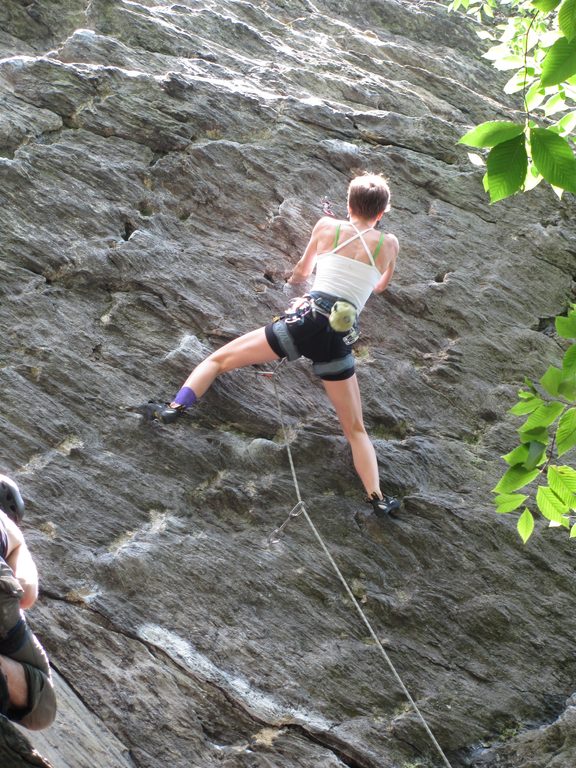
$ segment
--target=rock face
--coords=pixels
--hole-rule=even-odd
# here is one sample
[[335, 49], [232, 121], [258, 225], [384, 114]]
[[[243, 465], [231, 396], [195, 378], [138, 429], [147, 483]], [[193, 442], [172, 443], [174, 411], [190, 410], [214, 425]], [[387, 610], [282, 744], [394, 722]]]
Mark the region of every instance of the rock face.
[[286, 304], [283, 276], [300, 255], [326, 195], [343, 216], [347, 183], [362, 168], [383, 172], [390, 178], [394, 203], [386, 224], [401, 240], [401, 260], [391, 289], [368, 303], [356, 352], [367, 426], [375, 441], [385, 489], [404, 496], [401, 519], [379, 522], [366, 514], [346, 443], [307, 362], [282, 367], [276, 375], [281, 408], [305, 506], [452, 766], [569, 767], [576, 762], [573, 738], [550, 763], [550, 729], [563, 734], [574, 707], [561, 714], [574, 686], [574, 545], [551, 529], [522, 546], [513, 523], [492, 513], [490, 494], [517, 424], [506, 414], [524, 374], [537, 377], [561, 354], [549, 320], [574, 300], [576, 207], [569, 195], [560, 204], [548, 187], [489, 207], [480, 179], [456, 139], [475, 122], [510, 114], [500, 102], [501, 87], [469, 23], [434, 2], [295, 0], [156, 3], [151, 0], [4, 0], [0, 8], [0, 179], [2, 247], [0, 265], [0, 469], [16, 477], [28, 502], [24, 530], [41, 572], [43, 596], [28, 618], [51, 656], [61, 703], [57, 724], [30, 740], [56, 768], [192, 767], [383, 768], [441, 765], [440, 757], [360, 620], [304, 518], [294, 518], [277, 545], [267, 539], [297, 502], [272, 381], [246, 369], [221, 378], [189, 417], [170, 427], [144, 425], [133, 407], [151, 398], [170, 399], [194, 364], [226, 340], [265, 323]]

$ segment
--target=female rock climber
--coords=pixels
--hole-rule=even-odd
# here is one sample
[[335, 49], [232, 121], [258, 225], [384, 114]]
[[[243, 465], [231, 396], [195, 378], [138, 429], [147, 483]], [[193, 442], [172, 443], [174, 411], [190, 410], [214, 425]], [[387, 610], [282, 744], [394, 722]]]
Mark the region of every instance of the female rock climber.
[[359, 388], [350, 344], [358, 337], [355, 322], [371, 293], [381, 293], [387, 288], [393, 274], [399, 248], [396, 236], [377, 231], [375, 227], [390, 206], [390, 191], [384, 176], [368, 173], [352, 179], [348, 191], [348, 220], [340, 220], [325, 215], [314, 226], [308, 245], [288, 279], [290, 285], [302, 284], [316, 267], [315, 278], [310, 292], [294, 301], [281, 319], [231, 341], [210, 355], [193, 370], [170, 404], [150, 403], [145, 408], [145, 416], [170, 424], [205, 393], [219, 375], [241, 367], [270, 362], [285, 358], [291, 361], [303, 356], [313, 361], [313, 370], [321, 380], [351, 447], [354, 465], [376, 514], [382, 516], [393, 513], [400, 505], [397, 499], [383, 495], [380, 485], [376, 453], [364, 426]]

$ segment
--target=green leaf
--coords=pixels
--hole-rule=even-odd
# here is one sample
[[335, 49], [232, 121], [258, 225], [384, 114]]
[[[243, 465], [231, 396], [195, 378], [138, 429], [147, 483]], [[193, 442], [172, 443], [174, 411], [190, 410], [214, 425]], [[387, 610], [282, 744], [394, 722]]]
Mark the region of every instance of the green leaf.
[[561, 316], [556, 318], [555, 322], [556, 330], [559, 336], [570, 339], [576, 338], [576, 316], [565, 317]]
[[524, 469], [532, 470], [541, 464], [545, 458], [544, 453], [546, 448], [545, 444], [536, 441], [532, 441], [527, 445], [529, 446], [528, 455], [523, 463]]
[[570, 408], [560, 418], [556, 435], [558, 452], [559, 457], [568, 451], [576, 445], [576, 408]]
[[549, 441], [549, 435], [546, 427], [539, 427], [534, 429], [526, 430], [521, 426], [517, 431], [519, 435], [520, 442], [523, 443], [538, 442], [547, 445]]
[[546, 13], [554, 9], [560, 4], [561, 0], [532, 0], [532, 4], [539, 10]]
[[520, 465], [516, 465], [507, 470], [493, 490], [499, 494], [508, 494], [521, 488], [534, 480], [540, 473], [539, 469], [527, 470]]
[[554, 186], [576, 193], [576, 159], [567, 140], [550, 130], [543, 128], [535, 128], [530, 130], [530, 142], [532, 153], [532, 159], [538, 170], [547, 181]]
[[576, 501], [575, 488], [576, 490], [576, 478], [573, 478], [564, 471], [565, 467], [559, 467], [552, 465], [548, 468], [547, 475], [548, 484], [558, 498], [570, 509]]
[[517, 522], [517, 530], [523, 541], [525, 545], [532, 533], [534, 528], [534, 519], [530, 511], [526, 508]]
[[543, 516], [550, 520], [562, 524], [563, 516], [569, 513], [569, 507], [554, 493], [552, 489], [547, 486], [540, 486], [537, 491], [536, 500], [538, 507]]
[[562, 367], [563, 365], [563, 371], [565, 375], [576, 375], [576, 344], [572, 344], [567, 350], [564, 355], [563, 360]]
[[559, 395], [572, 402], [576, 401], [576, 375], [564, 379], [559, 388]]
[[576, 73], [576, 40], [569, 41], [566, 37], [560, 37], [549, 49], [542, 63], [541, 83], [544, 87], [558, 84], [566, 80]]
[[562, 370], [554, 366], [550, 366], [540, 380], [540, 383], [547, 393], [555, 397], [558, 395], [558, 391], [564, 375]]
[[526, 110], [529, 112], [535, 109], [543, 102], [546, 96], [545, 91], [538, 80], [527, 91], [525, 98], [525, 102]]
[[513, 450], [507, 454], [502, 456], [502, 458], [505, 462], [511, 466], [524, 465], [524, 463], [527, 459], [529, 454], [529, 447], [530, 443], [522, 444], [517, 447]]
[[[504, 85], [503, 89], [504, 93], [511, 95], [527, 88], [533, 79], [534, 74], [531, 68], [527, 69], [522, 68], [512, 75], [508, 82]], [[496, 63], [492, 63], [495, 68], [499, 68]]]
[[576, 494], [576, 470], [569, 466], [562, 465], [560, 466], [554, 466], [554, 470], [558, 473], [563, 484], [571, 491]]
[[524, 126], [510, 121], [488, 121], [477, 126], [459, 139], [459, 143], [478, 148], [485, 147], [492, 147], [521, 134], [524, 132]]
[[543, 179], [542, 175], [541, 175], [533, 164], [534, 163], [529, 163], [528, 173], [524, 184], [523, 191], [525, 192], [530, 190], [536, 187]]
[[531, 399], [525, 398], [521, 400], [508, 410], [509, 412], [515, 415], [523, 415], [531, 413], [544, 403], [541, 398], [532, 396]]
[[552, 402], [543, 404], [532, 413], [528, 417], [524, 424], [519, 431], [525, 432], [536, 428], [547, 427], [553, 423], [563, 411], [565, 407], [562, 403], [556, 402]]
[[546, 103], [543, 108], [545, 116], [550, 116], [559, 112], [563, 112], [566, 108], [566, 103], [564, 95], [561, 93], [557, 93], [549, 99]]
[[501, 71], [515, 70], [524, 65], [524, 59], [523, 55], [509, 54], [496, 59], [493, 63], [494, 68]]
[[510, 50], [510, 46], [505, 42], [500, 42], [495, 45], [490, 47], [482, 56], [484, 58], [494, 62], [505, 56], [509, 54]]
[[505, 514], [515, 510], [529, 497], [522, 494], [502, 494], [495, 497], [496, 513]]
[[566, 136], [570, 135], [576, 127], [576, 111], [572, 111], [564, 116], [556, 123], [549, 128], [553, 129], [561, 135]]
[[519, 390], [517, 394], [518, 394], [518, 397], [522, 400], [529, 400], [535, 397], [534, 392], [529, 390]]
[[576, 35], [576, 0], [564, 0], [558, 12], [558, 21], [561, 32], [564, 34], [568, 41], [571, 41]]
[[574, 524], [571, 529], [570, 532], [570, 538], [572, 538], [576, 537], [576, 524]]
[[487, 159], [487, 176], [491, 204], [507, 197], [520, 190], [526, 177], [528, 165], [528, 159], [526, 150], [524, 133], [496, 145], [491, 149]]
[[550, 520], [549, 525], [549, 527], [559, 527], [560, 525], [568, 529], [570, 528], [570, 516], [565, 514], [559, 522], [554, 520]]
[[536, 441], [532, 441], [522, 444], [506, 455], [502, 456], [502, 459], [511, 466], [522, 466], [524, 469], [531, 470], [538, 466], [542, 461], [546, 445]]

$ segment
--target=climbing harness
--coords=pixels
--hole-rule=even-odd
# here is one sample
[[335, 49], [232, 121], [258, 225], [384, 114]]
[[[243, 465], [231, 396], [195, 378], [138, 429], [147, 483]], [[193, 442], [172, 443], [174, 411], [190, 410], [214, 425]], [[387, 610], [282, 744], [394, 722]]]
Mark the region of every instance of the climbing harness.
[[292, 300], [284, 316], [285, 322], [289, 324], [295, 324], [299, 325], [303, 323], [305, 318], [313, 309], [313, 307], [309, 296], [304, 296], [302, 297], [297, 297]]
[[321, 314], [328, 318], [329, 324], [334, 331], [348, 334], [342, 338], [345, 344], [351, 345], [357, 341], [360, 335], [358, 327], [356, 307], [350, 302], [343, 299], [335, 299], [327, 294], [315, 291], [292, 300], [285, 314], [274, 319], [284, 319], [287, 324], [302, 324], [308, 314]]
[[452, 768], [450, 763], [427, 723], [418, 706], [408, 690], [359, 603], [309, 515], [301, 495], [283, 414], [280, 396], [276, 379], [276, 374], [284, 362], [282, 359], [275, 367], [273, 371], [256, 372], [272, 380], [276, 400], [277, 410], [287, 452], [296, 494], [298, 502], [290, 512], [287, 518], [281, 526], [273, 531], [268, 538], [269, 545], [278, 541], [289, 521], [298, 516], [303, 515], [342, 584], [349, 598], [355, 607], [403, 693], [406, 697], [442, 760], [446, 768]]

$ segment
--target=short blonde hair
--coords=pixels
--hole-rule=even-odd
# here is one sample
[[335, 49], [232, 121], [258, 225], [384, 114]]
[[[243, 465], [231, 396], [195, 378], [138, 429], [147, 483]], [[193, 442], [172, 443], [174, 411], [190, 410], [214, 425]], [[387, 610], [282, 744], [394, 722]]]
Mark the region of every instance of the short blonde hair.
[[348, 190], [348, 205], [351, 211], [367, 219], [375, 218], [380, 214], [386, 212], [390, 207], [390, 192], [387, 181], [384, 176], [379, 174], [365, 173], [353, 179], [350, 183]]

